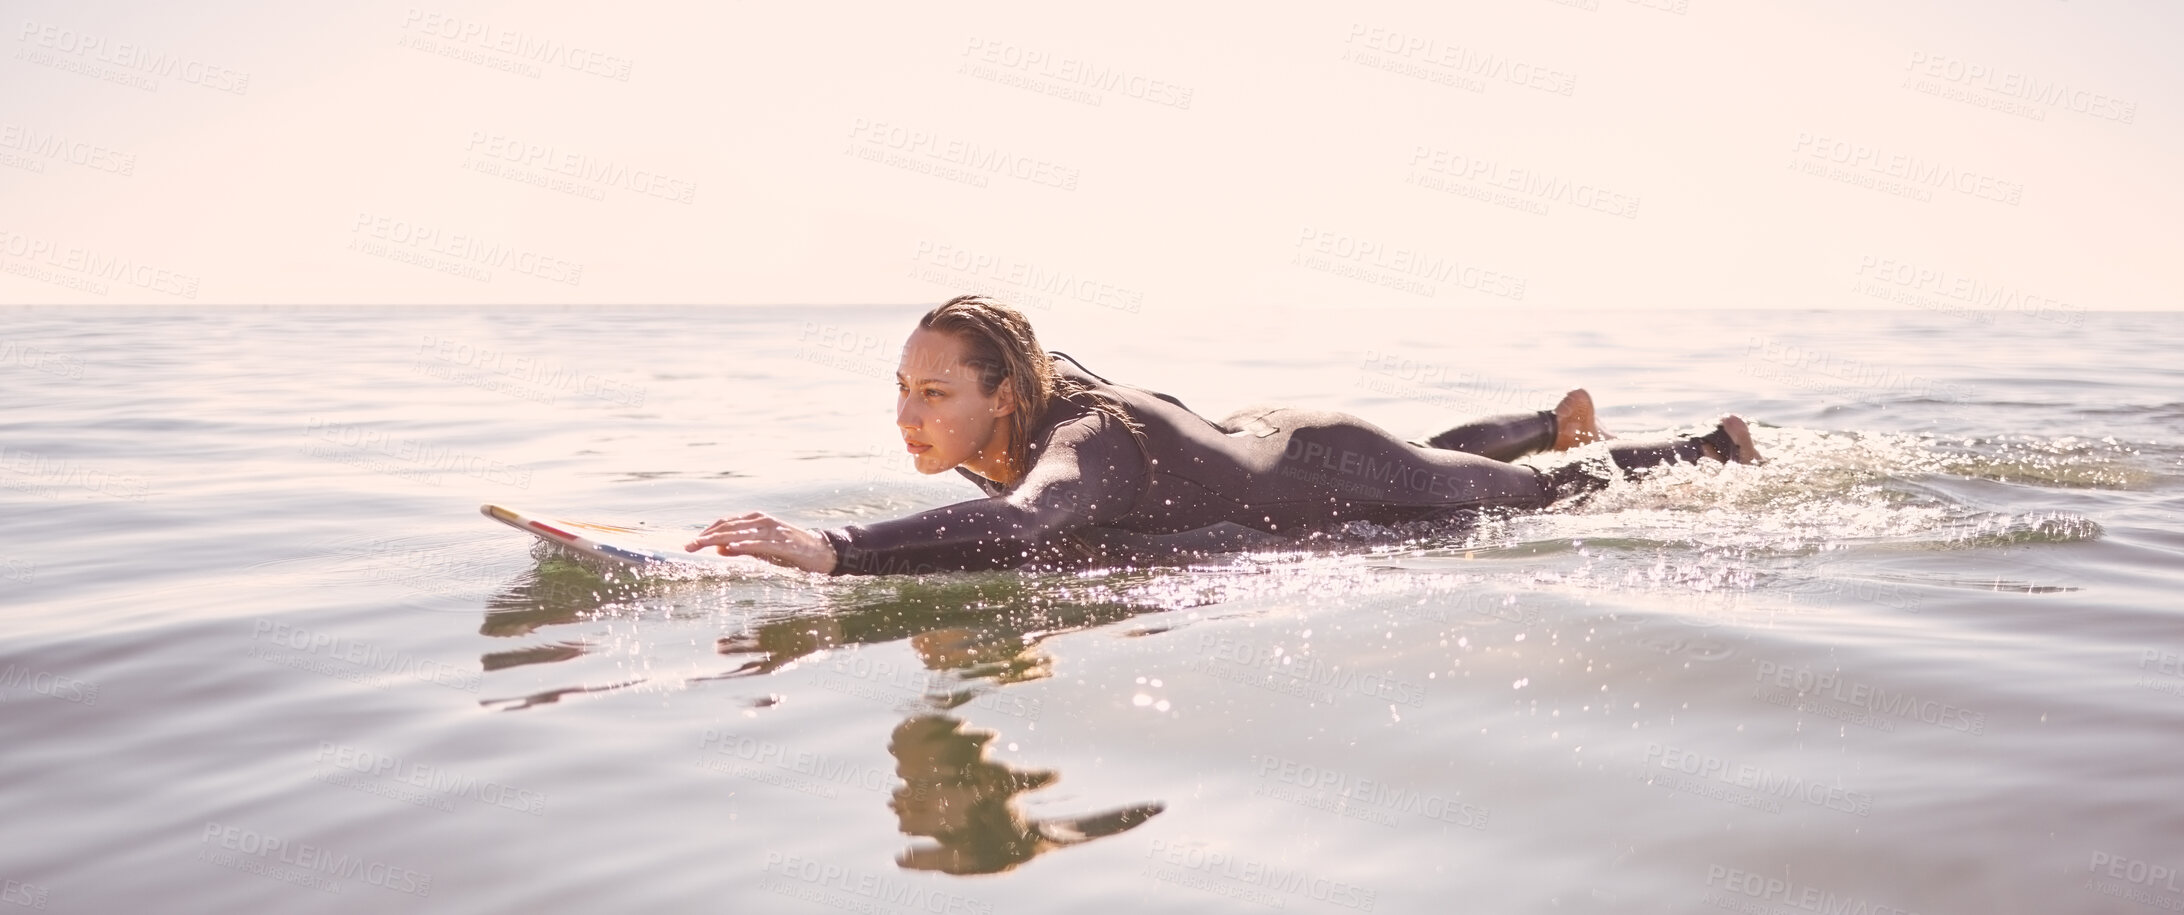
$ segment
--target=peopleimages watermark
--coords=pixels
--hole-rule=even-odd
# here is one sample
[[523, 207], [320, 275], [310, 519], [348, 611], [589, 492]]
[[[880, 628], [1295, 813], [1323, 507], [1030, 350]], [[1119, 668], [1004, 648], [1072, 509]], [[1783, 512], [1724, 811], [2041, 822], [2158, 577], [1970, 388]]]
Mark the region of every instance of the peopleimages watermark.
[[1033, 308], [1050, 308], [1058, 297], [1124, 313], [1139, 314], [1145, 293], [1069, 271], [1059, 270], [1025, 260], [922, 239], [914, 245], [912, 277], [955, 290], [963, 290], [1005, 298], [1012, 303]]
[[417, 371], [431, 376], [550, 405], [563, 395], [580, 395], [620, 406], [637, 407], [643, 405], [648, 390], [643, 386], [621, 382], [554, 360], [427, 334], [422, 336], [415, 354]]
[[0, 366], [12, 366], [31, 369], [66, 378], [79, 379], [83, 378], [85, 362], [81, 357], [14, 339], [0, 340]]
[[994, 909], [989, 903], [923, 883], [893, 878], [844, 865], [776, 852], [768, 852], [762, 865], [762, 890], [856, 912], [887, 912], [882, 906], [895, 906], [907, 911], [933, 913], [937, 915], [993, 915]]
[[[2088, 116], [2133, 125], [2138, 103], [2075, 87], [2061, 80], [2044, 80], [2032, 75], [1914, 49], [1908, 57], [1904, 87], [1976, 105], [2044, 120], [2044, 111], [2034, 106], [2059, 107]], [[1949, 95], [1950, 88], [1969, 90], [1963, 95]]]
[[2137, 666], [2142, 671], [2151, 670], [2164, 676], [2162, 678], [2142, 676], [2133, 684], [2138, 687], [2173, 695], [2184, 696], [2184, 656], [2174, 652], [2157, 649], [2144, 649]]
[[0, 164], [43, 174], [46, 162], [64, 162], [90, 170], [125, 177], [133, 175], [138, 156], [50, 130], [45, 131], [12, 122], [0, 122]]
[[[309, 417], [303, 430], [307, 435], [341, 446], [350, 454], [370, 459], [369, 468], [407, 475], [451, 471], [483, 480], [527, 489], [531, 478], [531, 470], [518, 470], [504, 463], [409, 437], [391, 436], [387, 431], [362, 424], [337, 422], [320, 417]], [[370, 458], [373, 453], [412, 465], [407, 469]], [[329, 450], [312, 453], [318, 456], [341, 458], [346, 453]], [[437, 478], [429, 478], [432, 485], [437, 485]]]
[[1300, 229], [1290, 260], [1290, 264], [1425, 297], [1436, 296], [1438, 283], [1514, 300], [1522, 300], [1527, 280], [1450, 257], [1429, 255], [1423, 252], [1341, 232], [1305, 226]]
[[1413, 33], [1354, 22], [1345, 43], [1342, 60], [1416, 79], [1483, 94], [1494, 81], [1565, 97], [1573, 95], [1577, 79], [1566, 72], [1509, 57], [1492, 54]]
[[1385, 375], [1362, 373], [1354, 381], [1354, 386], [1391, 396], [1444, 408], [1459, 414], [1485, 412], [1492, 409], [1491, 402], [1480, 395], [1476, 395], [1459, 388], [1443, 388], [1399, 381]]
[[1559, 399], [1560, 394], [1509, 379], [1455, 367], [1445, 361], [1432, 361], [1369, 348], [1364, 351], [1363, 367], [1355, 385], [1377, 392], [1446, 408], [1462, 413], [1533, 412]]
[[1870, 604], [1911, 613], [1918, 613], [1924, 598], [1917, 586], [1884, 582], [1861, 578], [1825, 581], [1822, 586], [1827, 593]]
[[1706, 886], [1747, 897], [1743, 900], [1710, 892], [1707, 896], [1707, 904], [1733, 911], [1750, 911], [1747, 900], [1756, 900], [1829, 915], [1920, 915], [1915, 911], [1873, 902], [1862, 897], [1842, 895], [1819, 887], [1715, 864], [1708, 867]]
[[1423, 703], [1425, 686], [1384, 673], [1362, 672], [1327, 664], [1316, 657], [1300, 658], [1275, 643], [1260, 644], [1209, 634], [1199, 637], [1199, 655], [1186, 663], [1185, 669], [1232, 682], [1317, 701], [1333, 701], [1338, 691], [1384, 700], [1401, 705], [1417, 705]]
[[1632, 776], [1677, 792], [1692, 794], [1770, 813], [1780, 813], [1783, 799], [1864, 818], [1870, 814], [1873, 804], [1873, 796], [1748, 763], [1734, 763], [1717, 756], [1659, 743], [1649, 743]]
[[230, 824], [208, 821], [203, 828], [196, 857], [209, 863], [338, 895], [342, 885], [334, 880], [354, 880], [369, 886], [420, 897], [428, 896], [433, 878], [431, 874], [358, 855], [338, 853], [318, 844], [298, 842]]
[[[247, 654], [258, 660], [367, 685], [382, 686], [391, 681], [420, 680], [475, 693], [482, 687], [482, 673], [457, 668], [447, 663], [401, 651], [392, 651], [352, 638], [260, 618], [253, 623]], [[289, 652], [273, 651], [285, 647]]]
[[2140, 669], [2152, 669], [2160, 673], [2173, 677], [2184, 677], [2184, 656], [2174, 652], [2155, 649], [2144, 649], [2141, 654], [2139, 665]]
[[1361, 499], [1378, 500], [1388, 499], [1391, 493], [1413, 493], [1460, 503], [1469, 491], [1464, 476], [1421, 467], [1405, 455], [1356, 450], [1315, 440], [1304, 433], [1288, 438], [1277, 475], [1287, 478], [1316, 482], [1336, 492]]
[[956, 72], [973, 77], [1096, 107], [1103, 105], [1105, 93], [1116, 93], [1123, 97], [1179, 109], [1190, 109], [1194, 89], [1079, 58], [1021, 46], [1005, 40], [971, 37], [961, 56], [965, 59]]
[[147, 46], [81, 30], [24, 19], [16, 39], [27, 47], [18, 50], [15, 59], [150, 91], [159, 91], [158, 78], [177, 79], [186, 84], [242, 95], [248, 92], [252, 74], [153, 49]]
[[1932, 201], [1932, 190], [1945, 190], [2014, 206], [2022, 201], [2024, 184], [1914, 155], [1886, 151], [1874, 145], [1800, 131], [1793, 143], [1790, 167], [1809, 175], [1925, 202]]
[[1955, 315], [1978, 323], [1993, 323], [1996, 314], [2013, 313], [2069, 326], [2082, 325], [2085, 315], [2085, 308], [2004, 284], [1991, 283], [1960, 274], [1875, 255], [1861, 255], [1855, 270], [1854, 291], [1884, 301]]
[[1504, 622], [1517, 624], [1518, 628], [1528, 628], [1542, 621], [1544, 617], [1538, 609], [1516, 605], [1515, 595], [1495, 594], [1474, 586], [1440, 599], [1423, 599], [1413, 602], [1405, 602], [1386, 611], [1388, 617], [1457, 624], [1492, 625]]
[[1576, 181], [1442, 147], [1421, 144], [1414, 146], [1404, 182], [1537, 215], [1550, 215], [1552, 203], [1570, 203], [1582, 209], [1624, 218], [1636, 218], [1642, 199], [1587, 182]]
[[1772, 702], [1768, 689], [1788, 690], [1799, 699], [1825, 700], [1846, 708], [1861, 710], [1869, 715], [1923, 723], [1975, 735], [1983, 735], [1986, 721], [1983, 714], [1928, 697], [1924, 698], [1907, 691], [1889, 689], [1842, 676], [1839, 672], [1815, 670], [1809, 667], [1761, 660], [1756, 663], [1755, 680], [1760, 684], [1753, 697]]
[[806, 321], [801, 324], [797, 338], [803, 345], [792, 354], [793, 358], [838, 369], [852, 374], [885, 380], [892, 385], [898, 371], [906, 371], [911, 381], [938, 376], [954, 366], [942, 360], [932, 365], [904, 365], [888, 350], [898, 338], [857, 331], [837, 324]]
[[41, 910], [48, 908], [50, 889], [46, 886], [11, 879], [7, 879], [0, 886], [0, 904], [12, 905]]
[[805, 321], [800, 328], [797, 340], [803, 344], [793, 355], [797, 359], [831, 367], [853, 374], [891, 380], [897, 369], [897, 362], [886, 357], [882, 338], [877, 335], [859, 332], [834, 324]]
[[[836, 651], [818, 682], [819, 688], [876, 702], [893, 703], [909, 700], [952, 700], [964, 683], [946, 672], [904, 665], [885, 658], [875, 660], [867, 658], [863, 652]], [[1027, 699], [1011, 691], [994, 691], [978, 697], [978, 710], [1036, 721], [1044, 708], [1040, 699]]]
[[[49, 671], [33, 670], [17, 664], [11, 664], [0, 672], [0, 690], [27, 688], [31, 692], [49, 698], [90, 706], [96, 704], [100, 690], [97, 684]], [[0, 701], [5, 701], [5, 694], [0, 692]]]
[[778, 742], [708, 728], [698, 737], [697, 747], [711, 752], [696, 763], [697, 767], [820, 797], [837, 798], [840, 786], [875, 792], [889, 792], [898, 780], [893, 773], [846, 759], [809, 751]]
[[635, 194], [683, 204], [694, 204], [697, 182], [554, 145], [482, 130], [473, 130], [464, 148], [466, 169], [591, 199], [603, 200], [607, 189], [625, 190]]
[[[493, 562], [467, 558], [442, 546], [414, 546], [397, 539], [376, 539], [363, 544], [339, 543], [325, 545], [325, 551], [347, 558], [367, 560], [370, 564], [363, 579], [374, 582], [391, 582], [404, 587], [412, 597], [446, 598], [459, 612], [474, 613], [494, 594], [508, 586], [508, 570]], [[430, 609], [439, 609], [437, 600]]]
[[0, 488], [53, 500], [60, 499], [65, 488], [112, 496], [123, 501], [138, 502], [148, 497], [150, 483], [143, 477], [116, 474], [89, 466], [80, 461], [58, 458], [0, 444], [0, 471], [8, 475], [0, 476]]
[[[2093, 851], [2086, 870], [2096, 876], [2087, 878], [2083, 888], [2101, 895], [2125, 899], [2147, 906], [2174, 911], [2184, 911], [2184, 889], [2177, 885], [2178, 868], [2104, 851]], [[2112, 882], [2099, 877], [2114, 878], [2123, 882]]]
[[1344, 816], [1393, 827], [1399, 813], [1476, 830], [1486, 830], [1491, 818], [1491, 809], [1452, 799], [1435, 792], [1424, 792], [1373, 778], [1364, 777], [1333, 767], [1312, 765], [1276, 755], [1253, 756], [1260, 782], [1250, 793], [1314, 809], [1329, 810]]
[[[957, 474], [929, 475], [918, 472], [913, 459], [900, 445], [892, 447], [874, 443], [856, 457], [860, 470], [847, 481], [871, 486], [881, 485], [889, 495], [909, 500], [943, 504], [962, 500], [968, 491], [964, 489], [965, 483]], [[813, 509], [836, 506], [840, 501], [836, 496], [823, 494], [805, 507]]]
[[1786, 343], [1770, 337], [1754, 336], [1749, 339], [1743, 371], [1756, 377], [1779, 381], [1815, 394], [1876, 396], [1895, 395], [1959, 402], [1977, 399], [1977, 392], [1954, 382], [1940, 382], [1926, 376], [1907, 374], [1901, 369], [1849, 358], [1811, 347]]
[[321, 741], [312, 761], [319, 765], [313, 779], [409, 804], [452, 812], [451, 799], [467, 799], [483, 805], [537, 815], [543, 815], [548, 795], [504, 784], [500, 781], [454, 774], [441, 767], [406, 760], [398, 756], [364, 750], [351, 745]]
[[409, 7], [404, 14], [398, 45], [536, 79], [542, 75], [542, 67], [553, 67], [626, 83], [630, 80], [634, 63], [629, 59], [477, 20]]
[[200, 278], [94, 249], [0, 229], [0, 253], [29, 262], [19, 266], [11, 262], [7, 267], [7, 272], [101, 295], [107, 294], [109, 282], [194, 301], [199, 289]]
[[351, 227], [350, 250], [480, 282], [491, 282], [493, 269], [504, 269], [548, 281], [576, 286], [581, 282], [584, 264], [463, 233], [378, 214], [359, 211]]
[[1077, 190], [1081, 172], [1076, 168], [964, 139], [948, 137], [938, 131], [860, 117], [854, 118], [845, 155], [983, 188], [989, 185], [991, 176], [1006, 177], [1032, 184], [1067, 191]]
[[1277, 909], [1288, 908], [1285, 895], [1373, 912], [1378, 895], [1375, 889], [1316, 875], [1301, 869], [1283, 867], [1219, 851], [1208, 851], [1201, 843], [1155, 838], [1150, 843], [1146, 854], [1150, 861], [1143, 876], [1165, 883], [1181, 886]]

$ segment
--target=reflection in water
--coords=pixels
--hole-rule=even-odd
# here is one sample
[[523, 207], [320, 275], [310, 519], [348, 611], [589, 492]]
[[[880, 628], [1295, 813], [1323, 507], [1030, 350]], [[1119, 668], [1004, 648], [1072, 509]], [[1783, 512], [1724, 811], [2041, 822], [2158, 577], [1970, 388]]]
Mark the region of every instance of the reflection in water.
[[1169, 608], [1118, 600], [1110, 587], [1091, 597], [1076, 597], [1049, 583], [1014, 572], [1008, 573], [872, 580], [828, 595], [824, 614], [799, 614], [761, 622], [749, 635], [719, 639], [718, 650], [722, 655], [748, 657], [731, 675], [765, 674], [815, 652], [843, 645], [872, 644], [912, 638], [929, 668], [1006, 683], [1038, 678], [1039, 663], [1030, 649], [1046, 638]]
[[569, 559], [551, 548], [537, 553], [538, 563], [488, 598], [480, 633], [489, 637], [507, 638], [527, 635], [543, 627], [579, 622], [586, 614], [610, 603], [635, 595], [634, 581], [612, 579], [589, 567]]
[[1051, 848], [1082, 843], [1131, 829], [1165, 809], [1159, 802], [1139, 804], [1085, 816], [1037, 820], [1024, 817], [1013, 805], [1016, 794], [1051, 786], [1060, 776], [1048, 770], [1018, 770], [986, 758], [987, 745], [996, 735], [992, 732], [966, 729], [962, 721], [945, 715], [931, 714], [915, 716], [895, 727], [889, 746], [904, 784], [895, 790], [890, 802], [904, 834], [927, 837], [936, 841], [914, 845], [896, 858], [901, 867], [957, 874], [983, 874], [1008, 870]]
[[[734, 601], [770, 614], [742, 634], [718, 639], [717, 653], [741, 662], [723, 673], [689, 678], [691, 682], [764, 677], [808, 656], [840, 646], [908, 640], [925, 668], [935, 675], [920, 700], [921, 710], [895, 728], [888, 746], [903, 782], [890, 801], [903, 833], [934, 840], [908, 848], [897, 860], [902, 867], [960, 874], [1006, 871], [1045, 851], [1127, 831], [1165, 809], [1155, 801], [1077, 817], [1029, 819], [1016, 810], [1015, 795], [1052, 785], [1060, 777], [1052, 771], [1012, 769], [985, 756], [994, 732], [968, 729], [961, 720], [942, 713], [971, 701], [983, 690], [1049, 677], [1054, 660], [1038, 647], [1051, 637], [1170, 608], [1121, 600], [1111, 581], [1075, 589], [1065, 580], [1042, 580], [1016, 573], [884, 579], [775, 591], [769, 582], [681, 582], [616, 575], [548, 551], [531, 570], [488, 599], [481, 634], [504, 639], [531, 636], [542, 628], [587, 622], [692, 586], [713, 589], [701, 600], [671, 602], [683, 606], [716, 606], [740, 588], [767, 589], [762, 598]], [[588, 643], [567, 640], [486, 653], [480, 663], [488, 671], [573, 660], [592, 650]], [[639, 680], [553, 689], [482, 703], [516, 710], [554, 703], [567, 695], [620, 689], [646, 682]], [[763, 707], [778, 701], [771, 695], [752, 702]]]
[[[716, 652], [740, 663], [718, 674], [688, 678], [690, 683], [768, 675], [815, 653], [843, 646], [912, 640], [929, 669], [955, 678], [1005, 684], [1045, 677], [1049, 661], [1034, 648], [1047, 638], [1171, 608], [1119, 599], [1112, 585], [1073, 586], [1012, 573], [888, 579], [818, 584], [772, 578], [676, 580], [628, 575], [626, 570], [601, 571], [547, 549], [536, 565], [488, 599], [481, 634], [498, 638], [528, 637], [545, 628], [586, 622], [647, 605], [663, 605], [670, 613], [711, 613], [721, 606], [750, 608], [749, 631], [717, 639]], [[585, 642], [564, 640], [483, 654], [481, 664], [487, 671], [583, 658], [593, 647]]]
[[[527, 637], [543, 628], [585, 622], [680, 584], [672, 581], [655, 581], [573, 558], [557, 549], [543, 544], [533, 551], [538, 563], [487, 599], [480, 634], [498, 639]], [[562, 640], [481, 654], [481, 669], [488, 671], [573, 660], [587, 655], [594, 646], [584, 641]], [[480, 704], [514, 710], [558, 702], [565, 695], [611, 691], [647, 682], [642, 678], [612, 683], [555, 688], [517, 697], [480, 700]]]

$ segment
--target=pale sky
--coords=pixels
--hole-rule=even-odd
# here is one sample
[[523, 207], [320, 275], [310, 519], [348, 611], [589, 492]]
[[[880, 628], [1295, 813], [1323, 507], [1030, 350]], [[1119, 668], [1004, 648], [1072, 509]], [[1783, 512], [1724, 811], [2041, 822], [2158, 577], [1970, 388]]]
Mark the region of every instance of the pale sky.
[[1105, 3], [1061, 12], [1011, 3], [863, 4], [457, 2], [102, 4], [9, 0], [0, 31], [0, 304], [930, 303], [967, 290], [1152, 314], [1210, 314], [1251, 306], [1417, 305], [1479, 308], [1894, 307], [1887, 295], [2022, 296], [2090, 311], [2178, 307], [2184, 234], [2184, 69], [2174, 53], [2184, 15], [2170, 0], [2016, 0], [1952, 3], [1575, 0], [1354, 4]]

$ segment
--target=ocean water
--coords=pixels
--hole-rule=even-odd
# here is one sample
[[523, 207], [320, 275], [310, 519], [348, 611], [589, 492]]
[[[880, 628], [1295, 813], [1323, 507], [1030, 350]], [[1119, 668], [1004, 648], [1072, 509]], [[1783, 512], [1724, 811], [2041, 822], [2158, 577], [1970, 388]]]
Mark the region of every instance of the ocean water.
[[1210, 417], [1258, 400], [1351, 411], [1408, 438], [1587, 387], [1617, 436], [1697, 430], [1730, 411], [1752, 420], [1764, 467], [1685, 466], [1569, 509], [1456, 526], [1350, 530], [1311, 550], [1229, 556], [1186, 568], [828, 579], [751, 564], [711, 577], [603, 574], [478, 515], [484, 501], [582, 519], [686, 529], [752, 509], [815, 526], [892, 517], [978, 495], [960, 478], [911, 474], [892, 428], [894, 356], [920, 308], [480, 309], [9, 310], [0, 321], [0, 742], [3, 903], [53, 911], [1506, 912], [2127, 912], [2184, 908], [2184, 815], [2172, 766], [2184, 753], [2184, 370], [2184, 316], [1996, 311], [1539, 313], [1460, 310], [1206, 315], [1034, 313], [1045, 342], [1110, 378], [1166, 391]]

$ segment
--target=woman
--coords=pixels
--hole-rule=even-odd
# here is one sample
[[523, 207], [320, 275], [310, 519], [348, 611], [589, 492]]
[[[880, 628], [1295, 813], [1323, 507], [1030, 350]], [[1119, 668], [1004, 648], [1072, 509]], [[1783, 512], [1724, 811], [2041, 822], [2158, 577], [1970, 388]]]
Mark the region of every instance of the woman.
[[[898, 372], [898, 426], [918, 471], [929, 475], [955, 469], [987, 496], [882, 522], [824, 530], [801, 529], [758, 512], [718, 520], [687, 545], [827, 574], [884, 574], [1144, 560], [1293, 542], [1286, 536], [1352, 520], [1402, 521], [1486, 508], [1538, 508], [1609, 482], [1575, 463], [1546, 472], [1508, 462], [1522, 455], [1607, 438], [1594, 423], [1589, 397], [1576, 390], [1552, 411], [1496, 417], [1458, 426], [1421, 443], [1403, 441], [1362, 420], [1339, 412], [1255, 406], [1211, 423], [1170, 396], [1100, 378], [1064, 354], [1045, 354], [1025, 317], [1013, 307], [978, 296], [959, 296], [926, 313], [905, 344]], [[1613, 443], [1609, 457], [1625, 474], [1664, 463], [1705, 459], [1751, 462], [1758, 458], [1743, 420], [1730, 415], [1709, 435], [1653, 445]]]

